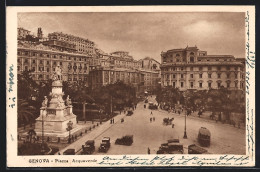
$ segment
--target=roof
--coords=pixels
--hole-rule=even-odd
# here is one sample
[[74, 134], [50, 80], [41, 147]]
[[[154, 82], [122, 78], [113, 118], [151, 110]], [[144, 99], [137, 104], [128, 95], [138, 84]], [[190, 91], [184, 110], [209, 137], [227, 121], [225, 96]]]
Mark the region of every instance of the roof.
[[201, 127], [199, 130], [199, 133], [203, 135], [206, 135], [211, 136], [211, 135], [210, 131], [206, 128], [205, 127]]
[[199, 58], [234, 58], [234, 56], [232, 55], [208, 55], [204, 56], [199, 56]]

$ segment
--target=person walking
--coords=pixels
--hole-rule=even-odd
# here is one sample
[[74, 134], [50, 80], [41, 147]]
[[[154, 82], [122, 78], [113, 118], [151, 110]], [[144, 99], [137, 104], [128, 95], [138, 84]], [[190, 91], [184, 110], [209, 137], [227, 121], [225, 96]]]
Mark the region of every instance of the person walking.
[[155, 117], [153, 117], [153, 121], [155, 121]]
[[149, 146], [147, 150], [148, 154], [150, 154], [150, 150]]
[[150, 122], [152, 122], [152, 118], [150, 118]]
[[153, 115], [152, 110], [150, 115]]

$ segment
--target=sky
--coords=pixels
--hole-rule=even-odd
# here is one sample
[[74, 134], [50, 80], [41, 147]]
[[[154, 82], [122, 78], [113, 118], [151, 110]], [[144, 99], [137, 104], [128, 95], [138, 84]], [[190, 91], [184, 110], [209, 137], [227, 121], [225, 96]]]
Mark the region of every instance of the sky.
[[96, 46], [108, 54], [114, 51], [127, 51], [136, 59], [140, 59], [148, 56], [160, 61], [160, 55], [162, 51], [166, 51], [170, 49], [184, 48], [187, 46], [196, 46], [201, 50], [208, 51], [208, 55], [233, 55], [236, 57], [245, 57], [245, 14], [236, 12], [229, 13], [217, 12], [209, 12], [211, 13], [199, 12], [194, 13], [166, 12], [147, 13], [141, 12], [135, 13], [131, 12], [121, 13], [123, 12], [105, 13], [90, 12], [82, 13], [43, 13], [18, 13], [18, 27], [22, 27], [37, 35], [37, 28], [41, 27], [46, 38], [48, 33], [57, 32], [61, 32], [85, 38], [95, 42]]

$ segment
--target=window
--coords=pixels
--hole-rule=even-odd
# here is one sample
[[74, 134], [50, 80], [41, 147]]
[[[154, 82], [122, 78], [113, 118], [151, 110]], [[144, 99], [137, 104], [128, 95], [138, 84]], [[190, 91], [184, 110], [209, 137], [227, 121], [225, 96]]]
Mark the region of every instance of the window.
[[202, 74], [199, 74], [199, 78], [202, 78]]
[[190, 78], [193, 78], [193, 74], [190, 74]]
[[211, 65], [210, 67], [209, 65], [208, 70], [211, 71], [212, 69]]
[[230, 86], [230, 83], [227, 83], [227, 88], [231, 87]]
[[230, 78], [230, 74], [227, 74], [227, 78]]
[[183, 78], [183, 74], [181, 74], [181, 78]]
[[173, 78], [175, 78], [175, 74], [173, 74]]
[[169, 79], [169, 75], [166, 75], [167, 79]]
[[47, 72], [49, 72], [49, 68], [47, 68]]
[[194, 57], [190, 57], [190, 62], [193, 63], [194, 63]]
[[181, 71], [183, 71], [183, 67], [181, 67]]
[[217, 68], [220, 72], [221, 68], [219, 65]]
[[46, 62], [48, 66], [49, 62], [49, 61]]
[[235, 71], [239, 70], [238, 69], [238, 67], [235, 67]]
[[218, 74], [218, 78], [221, 78], [221, 74], [219, 72]]
[[173, 82], [173, 88], [175, 88], [175, 82]]
[[56, 61], [54, 61], [53, 64], [56, 65]]
[[184, 84], [185, 83], [181, 82], [181, 88], [183, 88]]
[[193, 71], [193, 67], [190, 67], [190, 71]]
[[222, 87], [221, 86], [221, 83], [218, 83], [218, 88]]
[[40, 60], [40, 64], [43, 64], [43, 62], [44, 61]]
[[17, 66], [17, 70], [20, 71], [20, 66]]
[[208, 74], [208, 78], [211, 78], [211, 74]]
[[35, 67], [34, 68], [33, 66], [32, 71], [35, 71]]
[[25, 71], [29, 70], [28, 69], [28, 66], [25, 66]]
[[199, 83], [199, 87], [202, 88], [202, 83]]
[[190, 87], [193, 88], [193, 82], [190, 82]]
[[35, 60], [33, 60], [32, 63], [35, 64]]
[[241, 83], [241, 88], [244, 88], [244, 83]]
[[201, 67], [199, 67], [199, 71], [202, 71], [204, 69]]
[[211, 88], [211, 83], [208, 83], [208, 88]]
[[62, 65], [62, 62], [60, 62], [60, 65]]
[[235, 82], [235, 87], [238, 88], [238, 84], [239, 83]]

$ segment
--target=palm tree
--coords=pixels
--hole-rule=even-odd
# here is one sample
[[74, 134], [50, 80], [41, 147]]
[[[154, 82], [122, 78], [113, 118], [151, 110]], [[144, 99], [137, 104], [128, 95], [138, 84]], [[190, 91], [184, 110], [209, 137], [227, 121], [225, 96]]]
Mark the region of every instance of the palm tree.
[[20, 122], [24, 124], [24, 130], [26, 125], [29, 121], [31, 123], [32, 120], [35, 116], [35, 107], [29, 105], [29, 104], [26, 100], [20, 99], [18, 99], [18, 122]]

